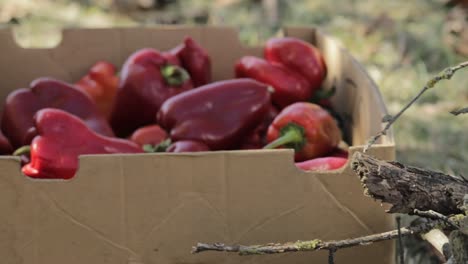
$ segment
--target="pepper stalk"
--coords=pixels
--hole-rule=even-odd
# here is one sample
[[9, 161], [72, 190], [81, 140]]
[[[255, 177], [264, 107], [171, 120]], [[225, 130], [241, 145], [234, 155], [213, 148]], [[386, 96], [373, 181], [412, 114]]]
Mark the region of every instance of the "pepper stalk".
[[304, 128], [296, 123], [290, 122], [280, 130], [280, 137], [279, 137], [262, 148], [265, 149], [273, 149], [283, 145], [289, 148], [293, 148], [296, 152], [302, 149], [306, 143], [305, 134]]
[[165, 80], [168, 84], [174, 86], [178, 86], [182, 84], [187, 80], [191, 77], [190, 76], [188, 72], [184, 69], [183, 68], [176, 65], [166, 65], [162, 67], [161, 68], [161, 73]]

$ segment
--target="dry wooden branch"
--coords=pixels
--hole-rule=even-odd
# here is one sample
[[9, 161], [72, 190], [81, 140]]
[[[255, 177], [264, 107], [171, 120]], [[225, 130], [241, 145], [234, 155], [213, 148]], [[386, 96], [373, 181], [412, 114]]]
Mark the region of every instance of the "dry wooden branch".
[[468, 193], [468, 180], [460, 177], [456, 177], [433, 171], [404, 165], [398, 162], [388, 162], [379, 160], [360, 152], [356, 152], [353, 157], [352, 164], [352, 168], [359, 176], [363, 185], [366, 195], [392, 205], [388, 212], [393, 213], [405, 213], [410, 214], [416, 210], [427, 211], [432, 210], [444, 215], [458, 214], [463, 213], [463, 196]]
[[[252, 245], [248, 246], [240, 245], [227, 245], [220, 243], [209, 244], [203, 243], [199, 243], [192, 249], [192, 253], [198, 253], [206, 251], [215, 251], [236, 252], [240, 255], [253, 255], [274, 254], [290, 252], [303, 251], [332, 250], [336, 250], [342, 248], [365, 245], [369, 245], [376, 242], [393, 239], [398, 237], [398, 229], [386, 232], [357, 238], [334, 241], [322, 241], [318, 239], [307, 241], [301, 241], [282, 243], [272, 243], [261, 245]], [[401, 236], [407, 236], [417, 234], [421, 234], [427, 232], [436, 226], [444, 224], [442, 220], [437, 220], [433, 221], [425, 221], [421, 222], [416, 225], [402, 228], [400, 229]]]
[[465, 114], [468, 113], [468, 106], [467, 108], [455, 109], [449, 112], [452, 114], [456, 116], [461, 114]]
[[448, 225], [452, 227], [452, 228], [459, 229], [460, 227], [457, 222], [453, 220], [446, 216], [434, 211], [421, 211], [417, 209], [416, 208], [412, 214], [423, 217], [433, 219], [437, 219], [445, 221]]
[[421, 97], [423, 93], [432, 88], [440, 81], [446, 79], [444, 80], [449, 80], [457, 71], [463, 68], [468, 67], [468, 61], [459, 64], [455, 66], [446, 68], [436, 76], [428, 81], [418, 94], [394, 116], [388, 115], [383, 118], [383, 122], [387, 123], [383, 130], [381, 131], [375, 136], [370, 139], [364, 148], [363, 152], [366, 153], [369, 148], [382, 136], [386, 134], [386, 133], [394, 122], [413, 104]]

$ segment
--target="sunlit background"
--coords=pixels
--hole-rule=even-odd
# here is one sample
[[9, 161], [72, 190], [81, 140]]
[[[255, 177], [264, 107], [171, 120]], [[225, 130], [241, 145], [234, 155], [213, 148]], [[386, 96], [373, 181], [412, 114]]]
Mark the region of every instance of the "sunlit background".
[[[258, 44], [270, 37], [281, 33], [281, 25], [312, 25], [337, 38], [359, 62], [363, 64], [380, 88], [390, 113], [395, 113], [419, 91], [429, 79], [444, 68], [468, 59], [468, 0], [394, 0], [390, 1], [374, 0], [359, 1], [319, 0], [220, 0], [216, 1], [174, 0], [84, 0], [78, 1], [56, 0], [0, 0], [0, 25], [13, 27], [18, 43], [25, 47], [52, 47], [61, 41], [60, 29], [64, 27], [103, 27], [163, 24], [195, 24], [230, 25], [239, 29], [241, 40], [247, 44]], [[468, 107], [468, 70], [459, 72], [451, 81], [444, 81], [423, 96], [394, 126], [398, 160], [405, 163], [454, 174], [468, 174], [468, 115], [454, 117], [448, 112], [458, 107]], [[431, 254], [423, 243], [414, 252], [426, 252], [414, 255], [410, 263], [430, 263]]]

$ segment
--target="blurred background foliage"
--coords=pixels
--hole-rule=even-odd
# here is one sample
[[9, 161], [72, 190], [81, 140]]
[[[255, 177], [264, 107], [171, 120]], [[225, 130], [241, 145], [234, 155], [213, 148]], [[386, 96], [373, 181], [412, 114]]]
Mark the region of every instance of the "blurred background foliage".
[[[468, 0], [394, 0], [390, 1], [374, 0], [361, 1], [353, 0], [344, 1], [334, 0], [240, 0], [83, 0], [0, 0], [0, 24], [13, 27], [18, 43], [25, 47], [49, 47], [60, 43], [60, 29], [66, 27], [103, 27], [166, 24], [203, 24], [233, 26], [239, 30], [241, 40], [247, 44], [258, 45], [270, 37], [280, 34], [282, 25], [300, 25], [315, 26], [337, 39], [368, 71], [380, 88], [390, 113], [395, 113], [417, 93], [432, 76], [447, 67], [468, 59]], [[468, 70], [460, 72], [449, 81], [443, 81], [432, 90], [426, 93], [393, 127], [397, 144], [397, 159], [408, 164], [459, 175], [468, 174], [468, 115], [455, 117], [448, 113], [455, 107], [468, 107]], [[439, 263], [436, 257], [423, 243], [416, 244], [409, 238], [407, 254], [412, 255], [407, 263]]]

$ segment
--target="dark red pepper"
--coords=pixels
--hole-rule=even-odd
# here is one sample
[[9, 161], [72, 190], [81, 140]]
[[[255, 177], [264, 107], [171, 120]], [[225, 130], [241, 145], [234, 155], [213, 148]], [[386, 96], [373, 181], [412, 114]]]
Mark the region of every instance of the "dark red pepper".
[[201, 142], [190, 140], [181, 140], [183, 141], [178, 141], [173, 143], [167, 148], [166, 152], [173, 152], [177, 153], [184, 152], [193, 152], [210, 151], [209, 147], [205, 144]]
[[281, 109], [293, 103], [301, 101], [308, 101], [312, 95], [312, 91], [308, 82], [304, 77], [285, 67], [280, 64], [271, 63], [261, 58], [250, 56], [244, 56], [235, 64], [235, 74], [237, 78], [245, 78], [243, 77], [251, 78], [272, 86], [274, 90], [272, 97], [272, 102], [281, 108]]
[[268, 113], [260, 124], [243, 140], [241, 144], [240, 149], [261, 149], [266, 143], [266, 134], [270, 125], [279, 112], [276, 106], [270, 105]]
[[93, 130], [105, 136], [115, 136], [110, 126], [104, 116], [100, 114], [95, 103], [81, 90], [65, 82], [49, 78], [39, 78], [32, 82], [29, 89], [24, 88], [15, 90], [8, 95], [4, 108], [2, 119], [2, 129], [5, 135], [10, 141], [12, 145], [15, 149], [25, 145], [29, 145], [33, 138], [37, 133], [34, 126], [33, 116], [39, 110], [45, 108], [54, 108], [63, 110], [79, 117]]
[[211, 150], [229, 149], [238, 146], [243, 138], [251, 132], [265, 117], [268, 113], [269, 107], [271, 103], [269, 87], [264, 84], [251, 79], [233, 79], [222, 81], [214, 82], [183, 93], [168, 99], [161, 108], [157, 116], [157, 123], [170, 132], [170, 138], [175, 141], [186, 140], [193, 140], [202, 142], [209, 146]]
[[339, 157], [319, 157], [321, 158], [317, 158], [305, 161], [295, 163], [296, 166], [301, 169], [305, 171], [323, 171], [334, 170], [338, 169], [342, 167], [346, 164], [348, 160], [347, 158]]
[[298, 102], [287, 107], [280, 112], [268, 129], [267, 137], [268, 145], [263, 148], [270, 149], [284, 146], [295, 149], [295, 161], [302, 161], [320, 157], [329, 154], [341, 142], [342, 138], [341, 132], [334, 118], [326, 110], [315, 104], [306, 102]]
[[0, 133], [0, 155], [7, 155], [12, 153], [13, 152], [13, 148], [10, 143], [8, 139], [6, 138], [2, 132], [1, 130]]
[[106, 61], [98, 61], [91, 67], [85, 76], [78, 80], [75, 85], [79, 88], [87, 93], [93, 100], [96, 104], [100, 112], [107, 118], [109, 118], [117, 89], [119, 82], [119, 78], [116, 74], [116, 67], [112, 64]]
[[260, 132], [259, 134], [258, 129], [255, 129], [255, 130], [242, 140], [241, 145], [240, 143], [239, 149], [243, 150], [256, 149], [261, 149], [263, 146], [262, 142], [263, 140], [261, 137]]
[[182, 65], [189, 73], [191, 77], [194, 86], [197, 87], [210, 83], [212, 79], [211, 66], [211, 59], [209, 55], [205, 49], [204, 49], [190, 37], [185, 37], [182, 44], [179, 45], [169, 52], [177, 56], [180, 60]]
[[123, 65], [120, 76], [121, 79], [112, 112], [110, 122], [116, 134], [120, 137], [127, 137], [140, 127], [154, 123], [154, 117], [165, 100], [175, 95], [194, 88], [189, 75], [178, 63], [179, 59], [168, 53], [162, 53], [154, 49], [146, 48], [137, 51], [131, 55]]
[[168, 138], [168, 136], [167, 132], [158, 125], [147, 125], [149, 126], [145, 126], [138, 129], [130, 136], [130, 140], [134, 142], [143, 147], [145, 145], [149, 145], [154, 146], [159, 144], [163, 141]]
[[292, 71], [301, 75], [308, 80], [311, 89], [313, 93], [320, 88], [326, 75], [327, 68], [322, 54], [319, 49], [310, 43], [297, 38], [289, 37], [284, 37], [280, 38], [271, 38], [266, 42], [264, 50], [264, 56], [266, 60], [280, 64]]
[[79, 155], [94, 154], [137, 153], [143, 153], [142, 148], [135, 143], [129, 140], [112, 137], [107, 137], [98, 134], [91, 130], [82, 120], [75, 116], [59, 109], [46, 108], [37, 112], [34, 118], [35, 127], [37, 128], [38, 134], [33, 140], [30, 147], [30, 162], [22, 167], [22, 172], [29, 177], [38, 178], [46, 178], [69, 179], [73, 177], [78, 168], [78, 161]]

